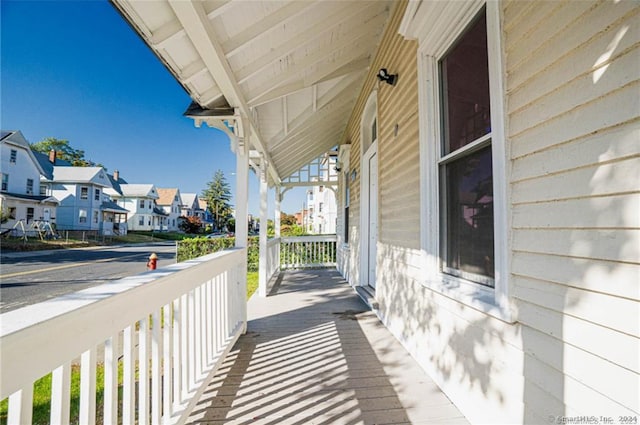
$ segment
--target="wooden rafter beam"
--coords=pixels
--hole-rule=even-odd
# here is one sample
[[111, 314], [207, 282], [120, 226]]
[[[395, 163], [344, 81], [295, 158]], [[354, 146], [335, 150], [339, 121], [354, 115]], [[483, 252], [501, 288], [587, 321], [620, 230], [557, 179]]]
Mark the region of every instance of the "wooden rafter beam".
[[239, 52], [253, 40], [263, 35], [276, 27], [285, 25], [287, 21], [294, 19], [314, 4], [313, 2], [301, 1], [293, 1], [278, 9], [258, 22], [253, 23], [245, 29], [228, 40], [222, 43], [222, 47], [225, 52], [227, 57], [231, 57]]
[[[253, 116], [229, 65], [210, 25], [209, 19], [203, 7], [202, 3], [177, 0], [170, 0], [169, 3], [189, 38], [223, 94], [231, 106], [239, 109], [241, 114], [246, 117], [251, 129], [250, 133], [254, 135], [253, 141], [257, 144], [256, 148], [262, 152], [268, 162], [272, 163], [270, 156], [263, 144], [259, 133], [253, 122]], [[280, 180], [276, 167], [269, 167], [271, 177], [277, 185]]]
[[[292, 34], [282, 43], [278, 46], [274, 46], [264, 54], [256, 58], [250, 63], [244, 66], [237, 71], [238, 81], [241, 84], [260, 72], [271, 64], [292, 53], [309, 43], [322, 37], [336, 30], [336, 28], [343, 25], [352, 28], [358, 26], [362, 20], [370, 18], [370, 12], [362, 10], [361, 5], [355, 2], [346, 8], [338, 10], [327, 18], [308, 28], [304, 28], [300, 31]], [[376, 10], [376, 13], [383, 13]]]
[[[313, 117], [316, 111], [321, 111], [330, 105], [332, 109], [348, 100], [353, 100], [346, 96], [342, 96], [344, 92], [356, 87], [359, 82], [359, 74], [353, 74], [345, 77], [318, 99], [317, 97], [312, 98], [312, 104], [289, 122], [287, 132], [282, 131], [278, 133], [269, 140], [267, 145], [271, 149], [287, 136], [287, 133], [294, 131]], [[311, 95], [317, 96], [317, 89]]]
[[357, 38], [344, 37], [326, 45], [301, 59], [295, 61], [295, 64], [278, 73], [276, 78], [268, 78], [262, 85], [255, 89], [251, 90], [250, 99], [260, 98], [271, 91], [292, 81], [303, 79], [299, 77], [304, 74], [310, 69], [317, 68], [322, 72], [326, 69], [332, 72], [338, 69], [345, 64], [350, 63], [353, 58], [363, 51], [367, 52], [370, 51], [376, 40], [372, 38], [368, 32], [361, 32]]
[[355, 72], [363, 70], [368, 68], [370, 59], [369, 56], [353, 59], [352, 57], [344, 56], [331, 64], [331, 66], [324, 67], [308, 76], [303, 77], [288, 84], [270, 88], [265, 85], [261, 89], [262, 93], [254, 95], [248, 102], [251, 106], [257, 106], [312, 86], [316, 84], [346, 75]]
[[220, 16], [230, 9], [232, 6], [233, 0], [218, 0], [216, 1], [210, 1], [205, 3], [205, 12], [207, 16], [210, 20], [214, 19]]

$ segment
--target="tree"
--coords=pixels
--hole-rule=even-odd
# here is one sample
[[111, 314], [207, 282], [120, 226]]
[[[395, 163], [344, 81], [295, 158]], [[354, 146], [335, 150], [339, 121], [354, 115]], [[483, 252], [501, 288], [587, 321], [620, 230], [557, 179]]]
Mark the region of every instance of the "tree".
[[184, 216], [179, 218], [179, 226], [178, 224], [179, 229], [189, 234], [197, 234], [201, 232], [202, 228], [202, 223], [199, 217], [195, 216], [190, 216], [188, 217]]
[[224, 230], [232, 216], [232, 208], [230, 204], [231, 197], [231, 193], [229, 185], [226, 180], [224, 174], [221, 170], [217, 170], [214, 175], [213, 180], [207, 183], [207, 188], [202, 192], [202, 197], [207, 203], [207, 209], [212, 214], [214, 222], [214, 230], [219, 231]]
[[47, 137], [39, 142], [30, 145], [31, 149], [34, 151], [40, 152], [44, 154], [49, 154], [51, 150], [56, 150], [56, 158], [70, 162], [74, 166], [102, 166], [102, 165], [86, 159], [84, 150], [74, 149], [70, 144], [68, 140], [51, 137]]
[[293, 215], [287, 214], [283, 212], [282, 211], [280, 218], [281, 226], [287, 225], [292, 226], [292, 225], [296, 225], [297, 223], [296, 217]]

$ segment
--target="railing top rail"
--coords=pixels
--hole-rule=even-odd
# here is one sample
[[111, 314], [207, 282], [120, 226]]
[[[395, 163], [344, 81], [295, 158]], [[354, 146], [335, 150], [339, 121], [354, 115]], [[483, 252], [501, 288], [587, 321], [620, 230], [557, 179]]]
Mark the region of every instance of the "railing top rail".
[[272, 246], [278, 243], [280, 243], [281, 239], [282, 238], [272, 238], [267, 241], [267, 246]]
[[237, 248], [211, 254], [191, 260], [94, 287], [29, 306], [0, 315], [0, 371], [0, 400], [21, 388], [23, 382], [32, 382], [91, 347], [104, 341], [140, 319], [200, 285], [208, 279], [246, 261], [246, 248]]
[[305, 242], [337, 242], [337, 235], [328, 235], [306, 236], [282, 237], [280, 241], [284, 243]]

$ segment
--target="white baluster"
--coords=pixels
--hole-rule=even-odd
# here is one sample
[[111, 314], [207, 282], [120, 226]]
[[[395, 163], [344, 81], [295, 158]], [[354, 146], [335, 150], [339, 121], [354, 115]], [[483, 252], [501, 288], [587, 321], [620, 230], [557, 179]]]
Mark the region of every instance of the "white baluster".
[[138, 389], [138, 423], [141, 425], [149, 425], [149, 404], [150, 400], [149, 387], [149, 336], [149, 319], [145, 314], [145, 317], [139, 321], [138, 361], [138, 374], [139, 378]]
[[175, 324], [172, 320], [172, 302], [163, 307], [164, 328], [163, 329], [163, 421], [165, 425], [170, 425], [173, 411], [172, 406], [172, 392], [173, 388], [178, 387], [179, 378], [173, 375], [172, 371], [174, 350], [175, 348], [173, 334], [173, 325]]
[[81, 357], [80, 394], [80, 402], [79, 423], [88, 425], [95, 424], [96, 412], [96, 358], [95, 349], [91, 348], [83, 353]]
[[[161, 420], [162, 394], [161, 389], [162, 351], [162, 316], [160, 311], [157, 310], [153, 312], [152, 321], [151, 363], [151, 422], [153, 424], [160, 424]], [[166, 322], [163, 326], [170, 326]]]
[[70, 420], [70, 380], [71, 372], [70, 363], [66, 363], [53, 371], [52, 376], [51, 406], [50, 419], [51, 424], [67, 424]]
[[116, 424], [118, 421], [118, 365], [119, 343], [119, 337], [117, 334], [105, 341], [104, 362], [104, 424]]
[[25, 388], [12, 394], [9, 398], [9, 404], [8, 417], [7, 421], [8, 425], [13, 425], [30, 424], [32, 421], [33, 393], [33, 386], [29, 386], [28, 388]]
[[123, 350], [123, 425], [131, 425], [135, 424], [135, 351], [135, 326], [130, 326], [124, 329]]

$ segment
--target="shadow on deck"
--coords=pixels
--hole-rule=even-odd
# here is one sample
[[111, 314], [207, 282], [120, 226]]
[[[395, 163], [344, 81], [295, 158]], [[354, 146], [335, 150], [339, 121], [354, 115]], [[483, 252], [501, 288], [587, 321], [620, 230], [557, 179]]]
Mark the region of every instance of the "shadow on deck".
[[467, 423], [463, 416], [387, 330], [335, 270], [324, 269], [281, 273], [271, 294], [268, 298], [252, 297], [248, 305], [248, 333], [241, 337], [225, 363], [203, 395], [189, 422], [199, 424], [378, 424], [391, 423], [438, 424]]

